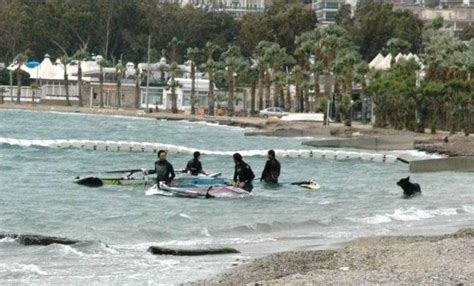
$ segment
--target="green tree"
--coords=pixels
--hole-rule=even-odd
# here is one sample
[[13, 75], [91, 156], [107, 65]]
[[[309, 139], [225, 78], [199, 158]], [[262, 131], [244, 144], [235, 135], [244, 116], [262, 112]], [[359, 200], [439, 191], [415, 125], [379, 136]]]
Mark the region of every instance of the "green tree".
[[213, 58], [214, 54], [219, 48], [217, 45], [209, 41], [206, 45], [207, 59], [206, 63], [203, 65], [203, 69], [208, 73], [209, 82], [208, 93], [208, 115], [214, 115], [214, 83], [217, 78], [220, 71], [220, 67], [218, 63], [215, 62]]

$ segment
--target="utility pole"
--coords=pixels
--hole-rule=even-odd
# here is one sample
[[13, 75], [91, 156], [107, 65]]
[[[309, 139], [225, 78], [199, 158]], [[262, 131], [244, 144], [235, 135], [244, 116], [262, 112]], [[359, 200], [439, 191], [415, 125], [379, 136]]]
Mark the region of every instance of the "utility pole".
[[150, 69], [150, 53], [151, 39], [151, 35], [149, 35], [148, 40], [147, 65], [147, 74], [146, 91], [146, 98], [145, 96], [146, 104], [146, 111], [144, 112], [148, 112], [149, 105], [148, 101], [149, 89]]

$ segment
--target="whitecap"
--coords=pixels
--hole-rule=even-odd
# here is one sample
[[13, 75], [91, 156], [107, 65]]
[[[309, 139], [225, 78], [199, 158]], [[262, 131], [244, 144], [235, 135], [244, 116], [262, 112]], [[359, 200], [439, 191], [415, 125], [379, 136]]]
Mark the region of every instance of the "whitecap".
[[10, 263], [1, 263], [0, 266], [0, 273], [12, 273], [29, 274], [44, 275], [48, 275], [48, 273], [42, 270], [41, 269], [41, 268], [36, 265], [30, 264]]
[[190, 216], [184, 213], [180, 213], [179, 216], [190, 220], [193, 220]]
[[454, 208], [450, 208], [438, 209], [426, 210], [418, 209], [413, 207], [406, 209], [402, 208], [394, 210], [394, 213], [383, 214], [379, 214], [367, 217], [361, 218], [348, 218], [351, 220], [356, 220], [364, 223], [371, 224], [378, 224], [391, 222], [392, 220], [401, 221], [412, 221], [425, 219], [434, 217], [439, 216], [450, 216], [455, 215], [459, 212]]
[[462, 210], [468, 213], [474, 213], [474, 206], [472, 205], [464, 205], [466, 206], [462, 206]]

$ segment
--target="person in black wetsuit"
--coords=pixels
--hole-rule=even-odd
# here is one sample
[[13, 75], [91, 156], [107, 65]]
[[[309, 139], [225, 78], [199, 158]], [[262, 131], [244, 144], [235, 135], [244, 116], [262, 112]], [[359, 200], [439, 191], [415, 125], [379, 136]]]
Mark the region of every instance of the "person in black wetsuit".
[[187, 164], [185, 170], [184, 168], [183, 172], [188, 172], [192, 175], [197, 176], [198, 174], [202, 174], [209, 175], [203, 169], [202, 164], [199, 160], [200, 156], [200, 152], [199, 151], [195, 151], [193, 155], [193, 159], [189, 160]]
[[267, 160], [264, 168], [261, 175], [260, 181], [263, 181], [267, 183], [278, 183], [278, 179], [280, 174], [281, 167], [280, 163], [275, 157], [275, 151], [273, 150], [269, 150], [267, 156], [268, 160]]
[[238, 184], [237, 186], [249, 192], [251, 192], [253, 188], [252, 181], [255, 177], [255, 176], [251, 168], [248, 164], [243, 161], [242, 157], [239, 153], [235, 153], [234, 155], [233, 153], [233, 159], [235, 164], [235, 168], [234, 172], [233, 181]]
[[166, 184], [170, 184], [171, 182], [175, 177], [174, 169], [171, 163], [169, 163], [166, 159], [167, 152], [164, 150], [159, 150], [158, 153], [158, 158], [159, 160], [155, 162], [155, 169], [145, 171], [145, 174], [152, 174], [156, 173], [157, 175], [156, 180], [157, 184], [160, 182], [164, 181]]

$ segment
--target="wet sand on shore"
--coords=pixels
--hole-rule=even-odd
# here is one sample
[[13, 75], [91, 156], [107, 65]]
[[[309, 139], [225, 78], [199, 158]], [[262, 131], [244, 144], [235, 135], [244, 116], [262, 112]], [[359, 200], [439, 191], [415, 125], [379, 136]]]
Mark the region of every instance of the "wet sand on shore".
[[434, 236], [374, 236], [358, 240], [338, 249], [332, 250], [283, 252], [270, 255], [239, 266], [208, 280], [191, 283], [195, 285], [471, 285], [474, 281], [474, 228], [461, 230], [453, 234]]

